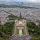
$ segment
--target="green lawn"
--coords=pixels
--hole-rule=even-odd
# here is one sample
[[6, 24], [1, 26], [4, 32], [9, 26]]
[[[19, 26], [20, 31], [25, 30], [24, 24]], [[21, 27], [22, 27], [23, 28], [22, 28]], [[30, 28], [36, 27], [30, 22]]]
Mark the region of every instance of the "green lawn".
[[38, 36], [34, 36], [33, 35], [32, 40], [40, 40], [40, 35]]
[[4, 38], [0, 37], [0, 40], [8, 40], [8, 38]]

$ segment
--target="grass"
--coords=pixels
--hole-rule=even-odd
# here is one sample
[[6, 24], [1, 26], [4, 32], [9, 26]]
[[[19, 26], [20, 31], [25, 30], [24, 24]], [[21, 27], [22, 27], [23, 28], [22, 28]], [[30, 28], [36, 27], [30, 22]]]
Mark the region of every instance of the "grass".
[[6, 38], [0, 37], [0, 40], [8, 40], [8, 38]]
[[36, 36], [34, 36], [33, 35], [32, 40], [40, 40], [40, 35]]

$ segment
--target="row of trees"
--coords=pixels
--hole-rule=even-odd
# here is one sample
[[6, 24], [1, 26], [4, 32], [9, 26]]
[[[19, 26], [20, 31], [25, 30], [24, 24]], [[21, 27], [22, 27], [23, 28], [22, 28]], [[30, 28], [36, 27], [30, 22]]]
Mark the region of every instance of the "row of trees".
[[34, 35], [40, 35], [40, 26], [38, 26], [34, 23], [33, 22], [29, 22], [27, 23], [29, 34]]

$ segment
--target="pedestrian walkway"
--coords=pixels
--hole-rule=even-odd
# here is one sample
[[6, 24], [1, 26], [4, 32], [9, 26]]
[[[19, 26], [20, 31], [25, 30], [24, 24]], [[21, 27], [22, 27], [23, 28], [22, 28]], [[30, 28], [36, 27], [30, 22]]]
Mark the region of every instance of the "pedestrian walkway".
[[31, 40], [31, 36], [27, 35], [25, 36], [12, 36], [11, 35], [10, 40]]

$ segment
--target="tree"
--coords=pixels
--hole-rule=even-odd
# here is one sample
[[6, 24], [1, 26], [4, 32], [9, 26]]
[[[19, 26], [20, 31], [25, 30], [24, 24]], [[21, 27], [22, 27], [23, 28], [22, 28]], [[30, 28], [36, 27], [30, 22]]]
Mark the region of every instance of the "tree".
[[14, 23], [16, 22], [7, 22], [3, 25], [5, 26], [3, 30], [4, 33], [12, 35], [12, 31], [14, 28]]
[[18, 19], [20, 17], [15, 16], [12, 14], [11, 14], [6, 18], [9, 18], [9, 21], [12, 20]]
[[33, 35], [36, 34], [38, 34], [36, 35], [40, 34], [40, 28], [38, 28], [38, 27], [35, 23], [31, 22], [29, 22], [27, 23], [29, 34]]

